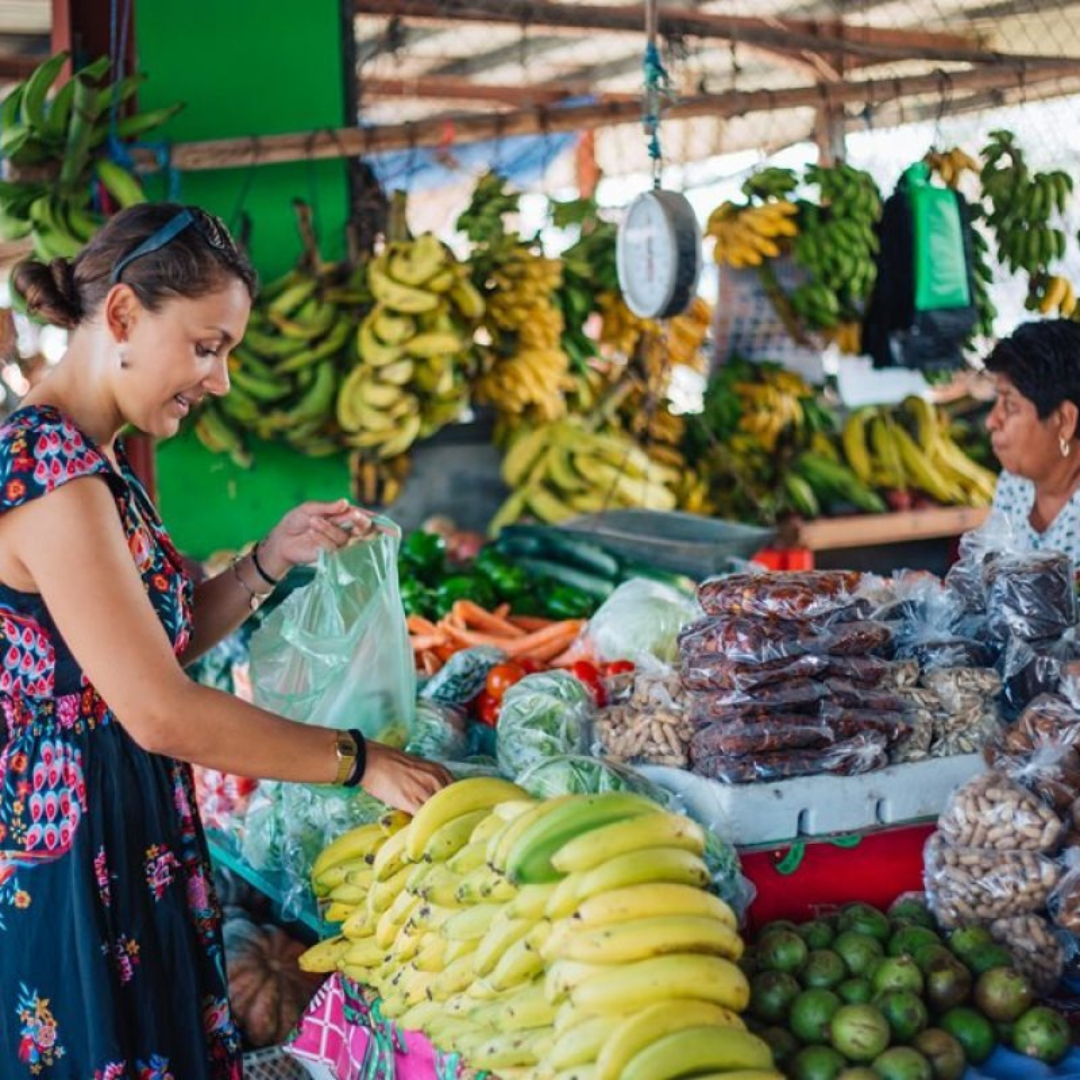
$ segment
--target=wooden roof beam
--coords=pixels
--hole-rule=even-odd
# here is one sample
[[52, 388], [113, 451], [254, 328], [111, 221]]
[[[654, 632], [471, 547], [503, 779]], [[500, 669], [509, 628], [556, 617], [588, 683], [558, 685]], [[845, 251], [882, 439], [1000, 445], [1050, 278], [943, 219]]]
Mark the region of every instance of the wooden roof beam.
[[39, 57], [15, 54], [0, 54], [0, 80], [9, 81], [19, 81], [28, 77], [46, 57]]
[[597, 96], [605, 100], [640, 100], [640, 95], [622, 94], [597, 94], [594, 86], [584, 82], [560, 81], [559, 85], [528, 85], [506, 86], [477, 83], [470, 80], [423, 75], [417, 78], [376, 78], [361, 75], [359, 82], [361, 99], [407, 97], [428, 100], [490, 102], [526, 108], [530, 106], [551, 105], [575, 96]]
[[[463, 143], [515, 135], [580, 131], [640, 121], [641, 105], [637, 100], [568, 107], [545, 107], [502, 113], [446, 115], [412, 123], [187, 143], [174, 146], [170, 161], [176, 169], [191, 171], [349, 157], [419, 146], [444, 146], [448, 138]], [[996, 89], [1014, 89], [1052, 81], [1070, 81], [1072, 93], [1080, 83], [1080, 59], [1057, 58], [1035, 64], [1007, 64], [905, 77], [693, 96], [677, 101], [663, 110], [665, 119], [689, 119], [697, 117], [732, 117], [757, 112], [861, 103], [874, 107], [904, 97]], [[137, 150], [133, 156], [148, 168], [155, 165], [151, 154]]]
[[[917, 29], [902, 29], [859, 26], [836, 20], [769, 18], [724, 15], [685, 8], [663, 7], [659, 13], [658, 31], [666, 37], [692, 37], [722, 39], [786, 51], [849, 55], [865, 64], [922, 58], [936, 62], [989, 63], [1003, 55], [982, 49], [976, 36]], [[638, 6], [606, 6], [558, 2], [551, 0], [356, 0], [357, 13], [445, 22], [485, 22], [570, 31], [586, 30], [642, 34], [644, 30], [643, 14]], [[1033, 62], [1042, 58], [1033, 55], [1020, 58]]]

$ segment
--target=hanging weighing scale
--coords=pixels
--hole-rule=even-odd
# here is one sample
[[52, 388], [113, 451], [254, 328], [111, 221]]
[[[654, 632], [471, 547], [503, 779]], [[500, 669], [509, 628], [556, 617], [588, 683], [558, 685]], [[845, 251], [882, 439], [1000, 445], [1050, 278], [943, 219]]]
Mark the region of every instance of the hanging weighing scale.
[[644, 125], [653, 166], [653, 189], [635, 198], [628, 208], [618, 229], [616, 255], [618, 279], [625, 303], [640, 318], [663, 319], [678, 315], [687, 309], [695, 295], [702, 262], [702, 246], [699, 226], [691, 205], [681, 193], [662, 190], [660, 186], [659, 103], [660, 89], [667, 77], [657, 49], [657, 17], [656, 0], [649, 0], [646, 6], [645, 107]]

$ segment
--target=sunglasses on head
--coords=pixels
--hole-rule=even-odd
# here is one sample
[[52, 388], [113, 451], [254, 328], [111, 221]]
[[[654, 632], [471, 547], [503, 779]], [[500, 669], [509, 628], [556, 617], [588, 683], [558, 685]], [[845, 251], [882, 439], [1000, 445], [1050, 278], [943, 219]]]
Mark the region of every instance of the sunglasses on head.
[[223, 226], [210, 215], [200, 210], [184, 208], [115, 264], [110, 277], [110, 284], [117, 284], [125, 268], [135, 260], [157, 251], [166, 246], [187, 228], [192, 227], [206, 244], [218, 251], [229, 252], [234, 249]]

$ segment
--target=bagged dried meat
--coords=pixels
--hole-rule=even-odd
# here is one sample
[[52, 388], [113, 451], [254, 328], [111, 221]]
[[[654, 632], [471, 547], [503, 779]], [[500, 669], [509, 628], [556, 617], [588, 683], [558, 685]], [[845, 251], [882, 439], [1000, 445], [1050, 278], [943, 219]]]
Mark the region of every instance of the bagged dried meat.
[[700, 728], [694, 734], [690, 743], [690, 759], [694, 762], [720, 755], [736, 757], [786, 750], [820, 749], [832, 745], [837, 739], [831, 727], [823, 721], [808, 716], [803, 723], [781, 723], [715, 722]]
[[746, 665], [764, 664], [808, 654], [840, 656], [859, 656], [880, 651], [890, 644], [893, 634], [887, 624], [870, 621], [857, 621], [824, 627], [798, 622], [742, 617], [707, 617], [691, 624], [682, 631], [679, 642], [684, 661], [691, 667], [701, 655], [719, 655]]
[[699, 587], [698, 600], [707, 614], [717, 616], [748, 616], [797, 620], [825, 618], [847, 612], [858, 604], [862, 575], [856, 571], [816, 571], [737, 574], [705, 580]]
[[718, 754], [693, 762], [693, 772], [724, 783], [737, 784], [760, 782], [773, 782], [803, 776], [819, 774], [854, 775], [871, 771], [887, 764], [886, 739], [879, 734], [870, 734], [834, 744], [825, 750], [785, 751], [740, 757]]
[[830, 671], [832, 662], [830, 658], [813, 654], [806, 654], [791, 658], [784, 658], [758, 665], [750, 665], [719, 655], [700, 654], [691, 661], [684, 662], [682, 673], [683, 686], [689, 691], [736, 691], [745, 693], [792, 680], [819, 677]]
[[984, 570], [988, 624], [992, 634], [1003, 641], [1011, 636], [1029, 642], [1058, 637], [1077, 623], [1075, 568], [1069, 556], [1059, 552], [1023, 551], [996, 553], [985, 563]]

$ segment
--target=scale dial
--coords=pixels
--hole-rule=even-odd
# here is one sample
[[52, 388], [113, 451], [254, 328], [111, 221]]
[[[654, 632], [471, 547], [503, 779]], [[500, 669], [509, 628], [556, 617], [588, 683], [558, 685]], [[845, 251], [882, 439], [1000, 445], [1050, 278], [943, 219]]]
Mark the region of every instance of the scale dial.
[[628, 307], [639, 317], [657, 319], [672, 317], [686, 310], [694, 296], [701, 267], [702, 246], [698, 222], [691, 206], [682, 194], [654, 189], [639, 196], [630, 205], [619, 228], [617, 240], [617, 267], [620, 286]]

